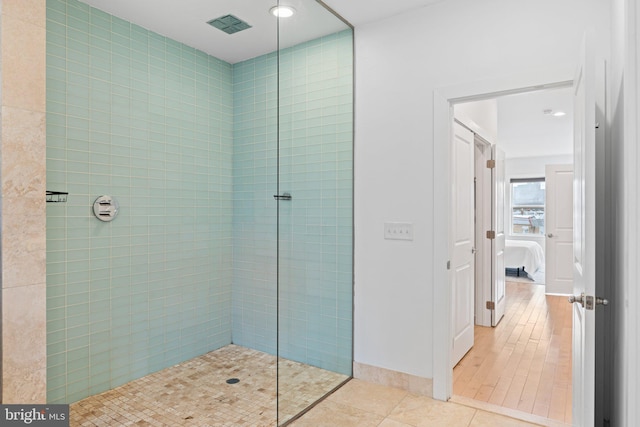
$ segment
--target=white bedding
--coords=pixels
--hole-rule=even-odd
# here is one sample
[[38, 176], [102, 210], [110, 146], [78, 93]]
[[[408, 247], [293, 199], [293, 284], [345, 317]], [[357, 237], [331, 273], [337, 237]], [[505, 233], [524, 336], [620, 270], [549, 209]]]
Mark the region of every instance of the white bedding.
[[521, 240], [506, 240], [505, 245], [505, 266], [508, 268], [520, 268], [524, 267], [530, 278], [532, 278], [533, 274], [539, 269], [544, 267], [544, 253], [542, 248], [538, 242]]

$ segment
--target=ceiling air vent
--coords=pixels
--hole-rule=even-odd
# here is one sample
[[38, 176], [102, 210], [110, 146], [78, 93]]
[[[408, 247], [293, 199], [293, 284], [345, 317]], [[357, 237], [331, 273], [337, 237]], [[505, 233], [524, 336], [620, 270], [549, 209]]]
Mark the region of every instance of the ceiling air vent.
[[245, 22], [234, 16], [229, 14], [209, 21], [207, 23], [212, 26], [225, 32], [228, 34], [233, 34], [246, 29], [251, 28], [251, 25]]

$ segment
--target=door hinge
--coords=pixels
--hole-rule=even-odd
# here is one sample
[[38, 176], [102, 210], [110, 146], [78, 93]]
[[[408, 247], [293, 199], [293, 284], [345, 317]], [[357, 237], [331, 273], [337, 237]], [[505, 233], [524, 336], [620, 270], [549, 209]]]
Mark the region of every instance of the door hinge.
[[490, 230], [486, 232], [486, 238], [489, 239], [495, 239], [496, 235], [495, 231], [491, 230]]
[[492, 159], [491, 160], [487, 160], [487, 166], [485, 166], [489, 169], [494, 169], [496, 165], [496, 161]]
[[452, 262], [448, 261], [447, 262], [447, 270], [450, 270], [450, 263]]
[[491, 310], [495, 310], [495, 302], [491, 301], [486, 301], [486, 309]]

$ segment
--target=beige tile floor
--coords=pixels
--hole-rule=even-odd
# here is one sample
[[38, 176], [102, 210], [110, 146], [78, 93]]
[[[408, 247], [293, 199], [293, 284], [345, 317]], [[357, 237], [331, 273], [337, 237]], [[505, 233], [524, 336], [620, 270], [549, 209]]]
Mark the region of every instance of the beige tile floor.
[[427, 397], [414, 395], [402, 390], [369, 383], [355, 379], [349, 382], [290, 425], [297, 427], [424, 427], [428, 426], [459, 427], [515, 427], [536, 426], [541, 424], [531, 423], [457, 403], [437, 401]]
[[[275, 356], [232, 345], [147, 376], [101, 394], [84, 399], [70, 406], [70, 426], [95, 426], [114, 427], [118, 426], [265, 427], [275, 427], [277, 406], [275, 385], [276, 361]], [[516, 427], [546, 425], [526, 422], [473, 407], [469, 404], [438, 401], [402, 390], [352, 379], [290, 425], [296, 427], [402, 427], [413, 426]], [[280, 384], [280, 424], [304, 407], [344, 381], [345, 377], [282, 359], [278, 371], [289, 380]], [[226, 384], [226, 378], [238, 377], [240, 382], [233, 385]]]

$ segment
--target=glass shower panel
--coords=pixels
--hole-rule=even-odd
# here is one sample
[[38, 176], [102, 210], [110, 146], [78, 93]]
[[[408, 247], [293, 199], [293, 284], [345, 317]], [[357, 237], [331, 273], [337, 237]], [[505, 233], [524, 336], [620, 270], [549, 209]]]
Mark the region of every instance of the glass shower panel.
[[294, 16], [279, 19], [278, 83], [278, 338], [278, 424], [283, 425], [352, 376], [353, 242], [353, 35], [351, 27], [315, 0], [302, 0], [291, 2], [279, 1], [280, 5], [293, 6]]
[[[249, 403], [251, 417], [242, 418], [252, 425], [276, 425], [277, 417], [277, 203], [272, 196], [277, 193], [277, 137], [277, 19], [269, 15], [267, 4], [256, 5], [254, 0], [233, 0], [246, 13], [244, 17], [251, 25], [262, 26], [268, 40], [251, 39], [254, 45], [269, 43], [268, 52], [233, 64], [233, 168], [233, 268], [232, 305], [232, 344], [242, 350], [229, 366], [236, 370], [249, 359], [251, 368], [245, 371], [238, 384], [252, 389], [250, 395], [239, 390], [240, 402]], [[231, 34], [251, 38], [253, 34], [249, 28], [245, 33]]]

